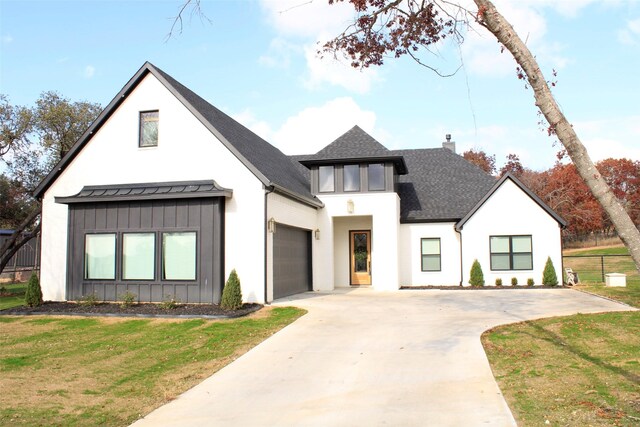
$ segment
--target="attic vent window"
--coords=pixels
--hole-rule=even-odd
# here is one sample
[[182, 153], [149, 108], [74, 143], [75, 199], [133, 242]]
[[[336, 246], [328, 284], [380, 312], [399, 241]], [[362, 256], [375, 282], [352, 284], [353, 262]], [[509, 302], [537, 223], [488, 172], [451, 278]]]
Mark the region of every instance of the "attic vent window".
[[152, 111], [140, 112], [140, 122], [139, 143], [139, 147], [156, 147], [158, 144], [158, 133], [159, 111]]

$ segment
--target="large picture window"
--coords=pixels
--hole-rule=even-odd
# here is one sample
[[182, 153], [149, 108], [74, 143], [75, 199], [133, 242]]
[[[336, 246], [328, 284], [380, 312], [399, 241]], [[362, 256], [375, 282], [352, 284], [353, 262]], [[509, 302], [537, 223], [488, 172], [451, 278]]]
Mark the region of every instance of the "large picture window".
[[140, 112], [139, 147], [154, 147], [158, 145], [158, 133], [159, 115], [159, 111], [149, 111], [145, 112]]
[[440, 238], [421, 238], [421, 271], [441, 271], [441, 253]]
[[490, 236], [490, 254], [491, 270], [533, 270], [532, 259], [532, 238], [529, 234], [524, 236]]
[[114, 280], [116, 272], [116, 233], [105, 233], [103, 234], [85, 234], [85, 264], [84, 275], [85, 279], [96, 280]]
[[196, 232], [171, 232], [162, 234], [163, 242], [163, 280], [196, 280], [196, 261], [197, 257]]
[[343, 182], [344, 180], [343, 191], [348, 192], [360, 191], [361, 187], [360, 182], [360, 169], [359, 165], [345, 165], [343, 169]]
[[368, 164], [368, 189], [371, 191], [378, 191], [385, 190], [384, 164]]
[[153, 280], [155, 277], [155, 233], [123, 233], [122, 274], [122, 279], [127, 280]]
[[334, 166], [319, 166], [319, 192], [335, 192], [334, 175]]

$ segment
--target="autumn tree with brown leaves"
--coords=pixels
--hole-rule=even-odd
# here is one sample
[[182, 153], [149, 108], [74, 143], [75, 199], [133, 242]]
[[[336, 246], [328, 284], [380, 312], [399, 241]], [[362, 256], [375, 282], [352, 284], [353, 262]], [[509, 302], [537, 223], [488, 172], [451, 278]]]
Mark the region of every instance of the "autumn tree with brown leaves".
[[495, 162], [496, 160], [495, 155], [489, 155], [481, 149], [473, 148], [472, 149], [465, 151], [462, 155], [466, 160], [473, 164], [477, 166], [485, 172], [491, 175], [495, 174], [496, 170]]
[[572, 126], [556, 102], [546, 79], [532, 53], [510, 24], [489, 0], [474, 0], [477, 10], [470, 11], [457, 7], [458, 14], [454, 15], [450, 12], [455, 6], [445, 0], [328, 0], [330, 4], [342, 2], [351, 4], [357, 14], [353, 22], [340, 34], [324, 45], [324, 53], [342, 52], [350, 57], [352, 66], [359, 68], [382, 64], [389, 56], [398, 58], [407, 55], [423, 66], [428, 66], [419, 54], [442, 40], [451, 37], [460, 42], [464, 41], [458, 30], [460, 25], [479, 25], [493, 34], [503, 48], [511, 53], [518, 66], [518, 78], [525, 80], [534, 93], [535, 103], [548, 125], [548, 134], [557, 136], [576, 168], [578, 173], [599, 204], [606, 212], [621, 239], [628, 248], [638, 270], [640, 271], [640, 233], [601, 173], [597, 169]]

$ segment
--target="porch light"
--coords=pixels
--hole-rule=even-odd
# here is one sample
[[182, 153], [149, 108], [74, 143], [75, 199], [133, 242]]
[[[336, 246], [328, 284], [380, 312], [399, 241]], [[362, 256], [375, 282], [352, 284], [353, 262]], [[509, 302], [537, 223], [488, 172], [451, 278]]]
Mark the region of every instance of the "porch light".
[[347, 202], [347, 211], [349, 214], [353, 214], [354, 212], [354, 204], [353, 200], [349, 199]]
[[314, 235], [316, 240], [320, 240], [320, 231], [321, 230], [317, 229], [314, 231]]
[[269, 233], [275, 233], [276, 231], [276, 222], [274, 218], [273, 217], [269, 219], [267, 223], [267, 228]]

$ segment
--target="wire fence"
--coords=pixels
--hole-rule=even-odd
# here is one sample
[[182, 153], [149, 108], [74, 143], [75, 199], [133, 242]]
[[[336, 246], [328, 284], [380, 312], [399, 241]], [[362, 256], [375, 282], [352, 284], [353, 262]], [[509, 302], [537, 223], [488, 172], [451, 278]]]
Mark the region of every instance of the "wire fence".
[[640, 275], [630, 255], [619, 255], [611, 254], [609, 255], [569, 255], [563, 256], [563, 260], [564, 268], [571, 268], [573, 272], [577, 273], [580, 281], [593, 283], [598, 282], [605, 282], [606, 274], [613, 273], [621, 273], [626, 274], [626, 283], [640, 285]]

